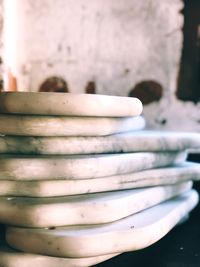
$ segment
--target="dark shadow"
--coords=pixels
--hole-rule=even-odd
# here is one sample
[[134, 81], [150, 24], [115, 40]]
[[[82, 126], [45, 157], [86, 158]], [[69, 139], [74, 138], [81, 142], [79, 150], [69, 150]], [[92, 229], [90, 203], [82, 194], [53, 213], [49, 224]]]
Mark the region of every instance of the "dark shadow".
[[191, 0], [187, 1], [185, 0], [185, 6], [183, 11], [184, 17], [184, 24], [183, 33], [184, 37], [182, 57], [178, 81], [178, 87], [176, 95], [180, 99], [184, 101], [192, 101], [196, 103], [200, 101], [200, 0]]

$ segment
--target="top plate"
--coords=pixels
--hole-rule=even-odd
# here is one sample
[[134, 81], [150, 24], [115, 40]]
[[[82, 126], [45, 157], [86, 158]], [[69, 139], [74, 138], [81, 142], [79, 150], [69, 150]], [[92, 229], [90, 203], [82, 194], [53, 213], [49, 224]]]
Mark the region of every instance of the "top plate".
[[136, 98], [113, 96], [82, 94], [61, 93], [17, 92], [4, 92], [0, 94], [0, 113], [27, 114], [50, 115], [59, 115], [82, 116], [114, 117], [137, 116], [141, 114], [142, 110], [142, 104], [140, 100]]

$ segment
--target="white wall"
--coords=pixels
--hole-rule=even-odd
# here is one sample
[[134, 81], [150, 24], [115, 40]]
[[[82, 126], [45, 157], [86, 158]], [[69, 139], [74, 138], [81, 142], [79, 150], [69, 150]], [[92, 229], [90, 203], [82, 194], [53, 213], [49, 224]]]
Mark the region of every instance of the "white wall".
[[[8, 0], [4, 0], [5, 4], [5, 64], [10, 68], [12, 73], [17, 79], [18, 89], [22, 91], [37, 91], [41, 83], [50, 76], [61, 76], [67, 81], [70, 92], [78, 93], [83, 92], [88, 81], [96, 81], [97, 93], [115, 95], [128, 95], [129, 91], [139, 82], [145, 80], [155, 80], [163, 86], [163, 97], [160, 101], [145, 106], [144, 114], [148, 122], [148, 126], [163, 129], [200, 131], [200, 106], [179, 101], [175, 98], [176, 84], [180, 61], [183, 38], [182, 34], [183, 18], [179, 11], [184, 7], [181, 0], [88, 0]], [[162, 124], [163, 118], [167, 123]]]

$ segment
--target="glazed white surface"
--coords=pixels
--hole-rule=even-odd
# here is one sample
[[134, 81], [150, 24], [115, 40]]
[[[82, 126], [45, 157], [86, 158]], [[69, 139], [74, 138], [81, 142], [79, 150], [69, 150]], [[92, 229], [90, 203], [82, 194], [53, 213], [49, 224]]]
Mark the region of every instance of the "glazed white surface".
[[31, 154], [88, 154], [129, 152], [148, 151], [173, 151], [189, 149], [200, 149], [200, 134], [196, 133], [170, 132], [152, 131], [143, 130], [141, 131], [133, 131], [135, 132], [116, 134], [107, 136], [85, 137], [41, 137], [19, 136], [0, 136], [0, 153]]
[[32, 136], [104, 136], [116, 133], [125, 132], [135, 130], [139, 130], [143, 129], [145, 125], [145, 121], [141, 116], [135, 117], [127, 117], [119, 118], [115, 117], [111, 118], [107, 117], [86, 117], [66, 116], [24, 115], [0, 114], [0, 134], [7, 135]]
[[40, 198], [14, 197], [12, 198], [0, 197], [0, 223], [2, 223], [16, 226], [33, 227], [49, 227], [73, 225], [99, 224], [106, 223], [118, 220], [140, 211], [146, 209], [166, 200], [190, 190], [192, 186], [192, 182], [186, 182], [175, 185], [161, 186], [143, 189], [136, 189], [112, 192], [80, 195], [68, 197]]
[[11, 93], [7, 92], [3, 92], [0, 96], [0, 113], [15, 114], [26, 114], [49, 115], [88, 116], [96, 117], [122, 117], [137, 116], [141, 114], [143, 106], [140, 100], [136, 98], [103, 95], [91, 94], [82, 94], [60, 93], [56, 93], [50, 92], [46, 93], [40, 92], [13, 92]]
[[163, 152], [159, 153], [155, 152], [143, 152], [139, 153], [125, 153], [117, 154], [95, 155], [58, 156], [49, 156], [19, 155], [10, 155], [0, 154], [0, 180], [41, 180], [74, 179], [81, 179], [94, 178], [115, 175], [132, 172], [169, 165], [176, 161], [183, 161], [186, 157], [185, 153], [172, 152], [172, 153]]
[[81, 194], [127, 189], [154, 186], [174, 184], [190, 180], [196, 181], [200, 180], [200, 165], [194, 163], [184, 162], [168, 167], [162, 167], [154, 169], [146, 170], [137, 172], [111, 176], [101, 178], [77, 180], [46, 180], [24, 181], [16, 180], [18, 181], [4, 180], [0, 180], [0, 196], [16, 196], [39, 197], [51, 197], [72, 195]]
[[198, 195], [196, 191], [192, 190], [189, 192], [171, 200], [165, 202], [154, 207], [117, 221], [112, 223], [84, 226], [73, 226], [48, 229], [34, 229], [26, 228], [8, 227], [6, 233], [6, 239], [9, 245], [26, 252], [38, 253], [46, 255], [66, 257], [86, 257], [131, 251], [141, 249], [150, 245], [162, 238], [166, 234], [190, 211], [195, 207], [198, 202]]
[[93, 257], [83, 258], [68, 258], [44, 256], [42, 255], [27, 253], [20, 252], [13, 249], [8, 246], [4, 240], [0, 240], [0, 265], [6, 267], [48, 267], [82, 267], [86, 267], [94, 265], [107, 260], [119, 254], [111, 254]]

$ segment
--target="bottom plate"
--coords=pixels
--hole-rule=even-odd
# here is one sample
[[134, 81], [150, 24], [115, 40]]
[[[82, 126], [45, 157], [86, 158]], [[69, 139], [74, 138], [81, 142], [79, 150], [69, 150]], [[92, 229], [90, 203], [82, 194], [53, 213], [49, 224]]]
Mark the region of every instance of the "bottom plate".
[[5, 241], [4, 240], [0, 240], [0, 266], [7, 267], [46, 267], [44, 266], [53, 267], [82, 267], [91, 266], [100, 263], [109, 259], [117, 255], [119, 254], [111, 254], [94, 257], [82, 258], [66, 258], [56, 257], [46, 256], [34, 254], [19, 252], [14, 250], [7, 246]]
[[198, 202], [198, 193], [194, 190], [190, 190], [190, 191], [180, 196], [151, 208], [112, 223], [102, 224], [97, 225], [79, 226], [58, 227], [47, 229], [37, 229], [12, 227], [8, 227], [6, 231], [6, 237], [8, 244], [15, 248], [19, 249], [26, 252], [36, 253], [45, 255], [65, 257], [87, 257], [132, 251], [144, 248], [154, 243], [160, 239], [166, 234], [189, 212], [195, 207]]

